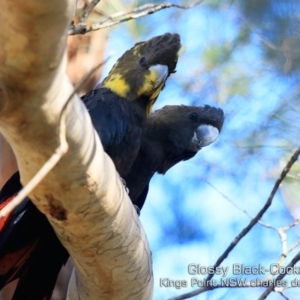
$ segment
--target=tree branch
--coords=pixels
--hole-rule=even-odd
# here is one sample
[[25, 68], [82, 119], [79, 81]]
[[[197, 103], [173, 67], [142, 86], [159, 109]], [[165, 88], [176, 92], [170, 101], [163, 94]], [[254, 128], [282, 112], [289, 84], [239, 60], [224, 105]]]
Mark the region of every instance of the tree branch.
[[83, 13], [79, 21], [79, 23], [85, 23], [90, 14], [95, 7], [100, 1], [101, 0], [92, 0], [86, 8]]
[[29, 0], [25, 2], [2, 0], [0, 4], [0, 19], [2, 23], [0, 34], [0, 121], [0, 130], [12, 147], [17, 158], [22, 184], [26, 185], [60, 145], [59, 135], [63, 133], [60, 127], [60, 117], [64, 111], [62, 123], [65, 128], [66, 141], [69, 146], [68, 151], [35, 189], [30, 193], [30, 197], [39, 210], [46, 214], [57, 235], [72, 257], [75, 265], [76, 271], [71, 285], [76, 289], [68, 293], [70, 299], [151, 299], [153, 286], [151, 256], [146, 237], [135, 211], [111, 160], [104, 152], [100, 141], [92, 126], [90, 118], [83, 104], [75, 94], [64, 110], [64, 106], [74, 89], [66, 75], [64, 58], [65, 52], [67, 31], [74, 8], [75, 1], [60, 0], [48, 1]]
[[[275, 278], [274, 282], [278, 283], [284, 278], [287, 273], [288, 275], [289, 270], [300, 260], [300, 252], [298, 252], [291, 261], [284, 269], [284, 271], [280, 271], [280, 274]], [[266, 299], [269, 294], [273, 291], [276, 286], [276, 284], [271, 284], [261, 296], [260, 296], [258, 300], [261, 300]]]
[[127, 12], [119, 12], [108, 17], [102, 21], [91, 25], [86, 25], [87, 16], [91, 11], [85, 11], [80, 21], [77, 25], [71, 25], [68, 32], [69, 35], [82, 34], [113, 26], [131, 20], [140, 18], [161, 10], [164, 9], [173, 7], [181, 9], [188, 9], [200, 4], [205, 0], [199, 0], [194, 3], [190, 5], [179, 5], [167, 2], [159, 4], [146, 4], [136, 8], [131, 11]]
[[[220, 266], [222, 262], [226, 259], [229, 254], [246, 234], [250, 231], [261, 218], [271, 205], [274, 197], [281, 183], [284, 179], [290, 170], [293, 165], [297, 160], [300, 154], [300, 146], [293, 154], [285, 167], [282, 171], [279, 177], [276, 181], [272, 190], [264, 206], [258, 213], [250, 222], [240, 233], [223, 253], [214, 265], [214, 269]], [[194, 291], [187, 293], [181, 295], [176, 297], [171, 298], [168, 300], [178, 300], [187, 299], [195, 296], [203, 292], [203, 287]], [[207, 282], [213, 278], [214, 274], [209, 274], [203, 281]], [[299, 260], [297, 255], [292, 261], [289, 265], [290, 266], [294, 260], [298, 260], [294, 264]], [[279, 276], [276, 279], [278, 278], [281, 279]]]

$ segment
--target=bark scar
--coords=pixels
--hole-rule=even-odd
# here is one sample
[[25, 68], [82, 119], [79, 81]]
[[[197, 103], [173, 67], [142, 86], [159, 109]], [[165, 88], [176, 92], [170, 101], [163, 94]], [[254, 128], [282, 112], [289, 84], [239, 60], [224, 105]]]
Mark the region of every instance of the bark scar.
[[60, 221], [64, 221], [67, 220], [67, 214], [65, 209], [62, 205], [62, 203], [51, 194], [45, 194], [45, 198], [48, 200], [49, 206], [49, 214], [54, 218]]

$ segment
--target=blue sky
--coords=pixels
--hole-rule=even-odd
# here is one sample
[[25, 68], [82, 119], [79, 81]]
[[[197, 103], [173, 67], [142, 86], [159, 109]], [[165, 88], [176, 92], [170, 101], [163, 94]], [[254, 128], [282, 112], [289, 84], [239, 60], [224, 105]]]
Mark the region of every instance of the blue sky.
[[[178, 32], [181, 36], [183, 47], [176, 72], [169, 80], [166, 87], [159, 97], [154, 109], [158, 109], [164, 105], [191, 104], [201, 105], [205, 103], [221, 107], [225, 113], [226, 119], [222, 133], [214, 144], [203, 149], [191, 160], [179, 164], [168, 172], [165, 176], [157, 175], [153, 178], [146, 204], [141, 213], [141, 219], [153, 253], [154, 283], [154, 299], [166, 299], [193, 290], [190, 285], [191, 276], [187, 271], [187, 267], [191, 262], [210, 267], [251, 219], [241, 210], [246, 210], [252, 217], [262, 208], [283, 166], [295, 148], [298, 129], [280, 126], [290, 120], [278, 120], [271, 114], [280, 113], [278, 109], [284, 100], [289, 104], [291, 91], [290, 84], [274, 73], [274, 67], [264, 60], [261, 49], [263, 41], [260, 36], [253, 35], [249, 42], [237, 47], [226, 61], [219, 60], [217, 55], [214, 59], [213, 47], [223, 47], [224, 51], [233, 49], [242, 21], [239, 14], [234, 6], [220, 5], [218, 9], [212, 10], [203, 4], [191, 10], [181, 11], [174, 9], [165, 10], [132, 23], [130, 26], [140, 33], [139, 37], [131, 32], [127, 23], [114, 28], [110, 34], [106, 55], [114, 54], [105, 67], [104, 76], [119, 56], [136, 42], [167, 32]], [[277, 263], [281, 253], [281, 245], [277, 232], [257, 224], [222, 264], [231, 270], [234, 262], [254, 267], [261, 264], [268, 268], [273, 263]], [[243, 288], [229, 289], [223, 288], [203, 294], [193, 299], [257, 299], [262, 293], [264, 288]], [[288, 225], [294, 221], [285, 204], [282, 195], [278, 192], [271, 207], [263, 218], [264, 222], [276, 227]], [[189, 281], [188, 287], [179, 289], [159, 286], [159, 278], [165, 278]], [[297, 228], [288, 231], [288, 243], [289, 247], [299, 239]], [[290, 299], [298, 299], [299, 288], [292, 288], [284, 292]], [[239, 276], [248, 279], [263, 278], [269, 274]], [[272, 300], [283, 299], [281, 295], [274, 293], [267, 298]], [[296, 253], [295, 249], [285, 261], [289, 262]], [[289, 283], [296, 275], [285, 277]], [[290, 107], [291, 113], [300, 107]], [[240, 209], [236, 208], [226, 197], [236, 204]], [[196, 275], [200, 279], [205, 277]]]

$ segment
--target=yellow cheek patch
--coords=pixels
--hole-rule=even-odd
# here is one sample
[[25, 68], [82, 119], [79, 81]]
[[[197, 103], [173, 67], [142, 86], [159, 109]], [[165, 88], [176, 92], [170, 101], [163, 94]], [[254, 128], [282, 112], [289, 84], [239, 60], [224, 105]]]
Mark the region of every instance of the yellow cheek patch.
[[146, 110], [147, 116], [149, 116], [152, 110], [154, 104], [157, 98], [160, 93], [163, 86], [163, 84], [161, 84], [153, 93], [150, 98], [149, 105], [147, 107], [147, 112]]
[[122, 97], [126, 98], [127, 95], [130, 90], [130, 86], [123, 77], [119, 74], [114, 74], [110, 76], [109, 79], [104, 81], [102, 85], [104, 87], [109, 89], [113, 92]]
[[158, 76], [157, 72], [154, 70], [149, 70], [145, 76], [144, 74], [144, 83], [140, 88], [138, 92], [138, 95], [152, 95], [152, 94], [155, 90], [157, 84]]
[[144, 83], [139, 90], [138, 93], [139, 96], [143, 95], [150, 96], [148, 101], [146, 114], [149, 116], [151, 112], [153, 106], [162, 88], [164, 83], [161, 83], [158, 87], [157, 84], [157, 74], [155, 71], [151, 70], [150, 71], [144, 78]]
[[145, 95], [150, 96], [147, 107], [147, 114], [148, 116], [151, 112], [153, 106], [163, 86], [163, 82], [158, 86], [157, 87], [158, 76], [157, 72], [154, 70], [149, 70], [148, 75], [147, 73], [144, 77], [144, 83], [140, 88], [138, 91], [138, 95]]
[[153, 91], [152, 96], [151, 94], [150, 100], [153, 100], [153, 102], [156, 100], [159, 94], [160, 93], [163, 86], [163, 84], [161, 84], [161, 85], [157, 87], [155, 91]]

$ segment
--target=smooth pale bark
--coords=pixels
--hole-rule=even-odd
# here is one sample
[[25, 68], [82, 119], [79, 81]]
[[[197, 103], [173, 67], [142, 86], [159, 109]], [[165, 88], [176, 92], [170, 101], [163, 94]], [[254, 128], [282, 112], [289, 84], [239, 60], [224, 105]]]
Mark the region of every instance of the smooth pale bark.
[[[111, 160], [103, 151], [101, 143], [92, 127], [89, 116], [84, 106], [76, 95], [66, 107], [66, 133], [69, 151], [30, 195], [35, 204], [48, 218], [60, 239], [74, 260], [76, 271], [72, 284], [76, 290], [69, 293], [69, 299], [151, 299], [153, 287], [151, 256], [147, 240], [139, 220]], [[74, 9], [75, 1], [58, 0], [52, 1], [28, 0], [24, 1], [8, 0], [0, 0], [0, 19], [1, 23], [0, 40], [0, 130], [12, 147], [17, 159], [23, 185], [27, 183], [48, 159], [58, 146], [59, 116], [73, 88], [66, 74], [64, 60], [67, 28]]]

